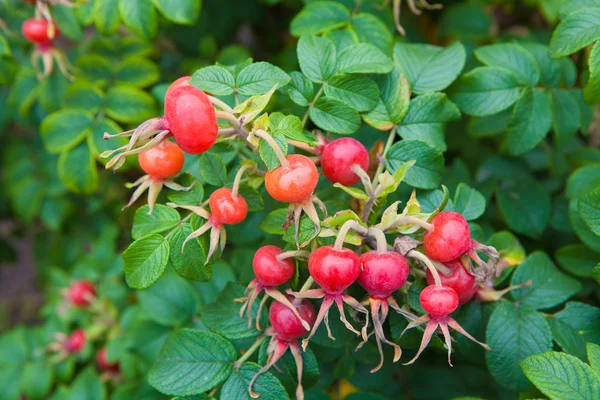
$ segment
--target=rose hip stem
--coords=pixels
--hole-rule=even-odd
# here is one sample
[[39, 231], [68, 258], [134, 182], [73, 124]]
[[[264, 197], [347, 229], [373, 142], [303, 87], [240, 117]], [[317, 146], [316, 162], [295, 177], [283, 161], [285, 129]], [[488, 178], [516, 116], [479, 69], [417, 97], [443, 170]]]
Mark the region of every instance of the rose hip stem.
[[352, 229], [358, 232], [362, 235], [366, 235], [368, 233], [368, 229], [364, 227], [359, 224], [354, 220], [349, 220], [344, 223], [341, 227], [335, 241], [333, 248], [339, 252], [343, 247], [344, 240], [348, 233]]
[[253, 133], [267, 142], [277, 155], [279, 161], [281, 166], [285, 168], [288, 167], [289, 163], [287, 160], [285, 155], [279, 146], [275, 141], [274, 138], [265, 131], [260, 129]]
[[246, 164], [241, 167], [237, 172], [235, 176], [231, 194], [234, 199], [237, 198], [240, 182], [243, 175], [246, 171], [253, 169], [253, 165]]
[[405, 255], [410, 258], [416, 259], [422, 262], [430, 271], [434, 279], [435, 285], [438, 289], [442, 287], [442, 283], [438, 272], [434, 265], [429, 258], [420, 252], [415, 250], [412, 250]]

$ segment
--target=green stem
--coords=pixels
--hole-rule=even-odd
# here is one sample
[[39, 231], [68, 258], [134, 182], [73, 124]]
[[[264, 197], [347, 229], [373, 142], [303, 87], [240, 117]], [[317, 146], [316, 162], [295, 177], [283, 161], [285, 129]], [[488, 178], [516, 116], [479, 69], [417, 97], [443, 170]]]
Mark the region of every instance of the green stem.
[[238, 369], [247, 359], [251, 357], [254, 352], [260, 347], [267, 337], [265, 336], [261, 336], [260, 338], [256, 340], [253, 344], [239, 359], [234, 362], [234, 368]]
[[397, 129], [397, 125], [394, 125], [390, 132], [385, 146], [382, 154], [380, 158], [376, 172], [374, 176], [374, 187], [378, 181], [378, 177], [383, 171], [385, 164], [385, 157], [387, 153], [391, 147], [394, 141], [396, 135]]
[[310, 104], [309, 104], [304, 116], [302, 120], [302, 127], [304, 128], [305, 125], [308, 119], [310, 110], [314, 105], [323, 93], [327, 82], [323, 82], [322, 86], [321, 87], [315, 96]]
[[236, 198], [238, 194], [240, 182], [243, 175], [246, 171], [253, 168], [253, 166], [246, 164], [241, 167], [237, 172], [234, 181], [232, 189], [232, 198]]

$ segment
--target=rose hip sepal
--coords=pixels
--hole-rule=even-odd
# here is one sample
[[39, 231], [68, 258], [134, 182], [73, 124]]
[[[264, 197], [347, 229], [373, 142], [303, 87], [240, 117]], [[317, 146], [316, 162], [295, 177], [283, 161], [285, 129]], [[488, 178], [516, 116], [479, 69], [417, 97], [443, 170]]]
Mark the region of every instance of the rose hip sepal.
[[133, 183], [126, 184], [127, 188], [137, 187], [128, 203], [122, 208], [124, 209], [130, 206], [148, 189], [148, 203], [149, 209], [148, 214], [152, 213], [157, 198], [163, 187], [164, 186], [177, 191], [189, 191], [194, 186], [184, 187], [174, 182], [173, 179], [182, 170], [185, 160], [184, 155], [180, 148], [173, 142], [167, 140], [162, 142], [155, 147], [147, 151], [139, 153], [138, 160], [141, 168], [146, 174]]
[[280, 303], [289, 307], [301, 321], [305, 328], [310, 329], [308, 323], [301, 318], [296, 309], [290, 302], [287, 297], [275, 288], [286, 283], [293, 277], [296, 269], [292, 256], [302, 255], [298, 251], [286, 252], [274, 245], [266, 245], [258, 249], [254, 256], [252, 266], [256, 278], [251, 281], [246, 289], [244, 298], [235, 300], [244, 302], [240, 310], [240, 318], [247, 310], [248, 322], [248, 328], [252, 323], [252, 308], [255, 301], [259, 294], [264, 290], [266, 294], [261, 301], [256, 318], [256, 329], [260, 330], [260, 320], [261, 314], [267, 299], [271, 297]]
[[[362, 335], [363, 340], [367, 340], [368, 312], [356, 299], [343, 292], [356, 281], [361, 271], [361, 263], [359, 257], [351, 250], [341, 247], [336, 242], [336, 246], [326, 246], [318, 248], [309, 256], [308, 268], [311, 276], [322, 289], [311, 289], [299, 292], [289, 292], [297, 298], [323, 299], [316, 321], [308, 337], [302, 341], [304, 350], [320, 324], [324, 320], [330, 339], [335, 340], [331, 333], [328, 323], [328, 312], [335, 301], [338, 308], [341, 320], [349, 330], [358, 335]], [[366, 315], [366, 323], [361, 332], [357, 331], [346, 319], [343, 303]]]
[[200, 154], [210, 149], [216, 141], [218, 134], [218, 124], [215, 110], [210, 99], [203, 91], [184, 82], [180, 81], [174, 83], [165, 97], [164, 117], [148, 119], [134, 130], [124, 132], [114, 135], [104, 133], [104, 139], [116, 137], [131, 137], [128, 144], [114, 150], [103, 152], [100, 157], [113, 157], [106, 165], [107, 169], [112, 167], [116, 170], [124, 164], [126, 156], [149, 150], [156, 146], [171, 136], [183, 151], [190, 154]]
[[304, 396], [302, 384], [303, 362], [302, 355], [298, 344], [296, 340], [306, 334], [315, 321], [315, 310], [311, 303], [307, 300], [295, 300], [290, 296], [284, 296], [289, 305], [274, 301], [271, 306], [269, 312], [269, 320], [271, 325], [264, 334], [272, 336], [267, 349], [267, 353], [268, 357], [267, 362], [250, 381], [248, 389], [249, 395], [253, 398], [258, 398], [259, 394], [253, 392], [252, 388], [254, 383], [259, 376], [269, 370], [285, 353], [289, 347], [296, 363], [296, 367], [298, 376], [298, 385], [296, 391], [296, 398], [302, 400]]
[[[403, 286], [407, 279], [409, 272], [408, 262], [402, 255], [396, 252], [380, 252], [373, 250], [360, 255], [360, 260], [363, 268], [357, 280], [358, 284], [368, 292], [371, 309], [370, 315], [375, 329], [368, 336], [375, 334], [377, 346], [380, 354], [380, 363], [370, 372], [376, 372], [382, 367], [384, 360], [382, 342], [394, 347], [394, 363], [399, 360], [402, 352], [400, 346], [386, 339], [383, 328], [383, 324], [387, 317], [390, 306], [399, 313], [413, 319], [412, 315], [401, 309], [391, 294]], [[357, 350], [366, 343], [366, 339], [358, 345]]]
[[455, 311], [459, 304], [459, 297], [455, 290], [450, 287], [431, 285], [424, 288], [420, 295], [420, 303], [426, 314], [408, 324], [402, 334], [409, 329], [426, 323], [426, 326], [420, 347], [415, 357], [403, 365], [408, 365], [415, 362], [430, 341], [433, 334], [439, 326], [441, 330], [448, 350], [448, 362], [452, 367], [451, 358], [451, 344], [452, 338], [449, 331], [448, 326], [452, 328], [483, 347], [490, 351], [489, 345], [478, 341], [461, 327], [449, 314]]
[[351, 186], [359, 182], [361, 179], [352, 169], [358, 167], [367, 172], [369, 165], [369, 153], [363, 144], [353, 138], [345, 137], [333, 141], [328, 143], [323, 147], [321, 155], [321, 166], [324, 176], [332, 183], [339, 183], [345, 186]]

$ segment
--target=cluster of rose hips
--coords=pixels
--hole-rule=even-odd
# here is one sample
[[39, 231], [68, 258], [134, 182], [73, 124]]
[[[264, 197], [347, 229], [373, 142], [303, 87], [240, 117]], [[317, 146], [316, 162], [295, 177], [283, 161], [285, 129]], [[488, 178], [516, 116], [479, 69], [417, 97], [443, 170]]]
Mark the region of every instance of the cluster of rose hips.
[[[69, 356], [81, 353], [89, 340], [84, 329], [75, 329], [69, 336], [62, 333], [56, 333], [55, 336], [56, 341], [48, 345], [46, 349], [56, 354], [54, 360], [58, 362]], [[86, 280], [79, 280], [72, 283], [70, 287], [62, 292], [65, 302], [65, 307], [74, 307], [82, 309], [91, 309], [97, 301], [97, 292], [95, 284]], [[113, 378], [119, 376], [120, 367], [118, 362], [112, 363], [108, 361], [106, 347], [101, 347], [96, 353], [96, 362], [103, 374], [104, 378]]]

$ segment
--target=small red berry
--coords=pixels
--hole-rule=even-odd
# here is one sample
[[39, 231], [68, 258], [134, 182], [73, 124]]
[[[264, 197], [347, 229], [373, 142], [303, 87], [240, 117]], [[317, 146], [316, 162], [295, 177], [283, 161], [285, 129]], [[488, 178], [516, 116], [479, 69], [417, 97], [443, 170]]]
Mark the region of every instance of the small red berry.
[[[21, 30], [24, 37], [29, 41], [33, 43], [40, 44], [45, 44], [57, 38], [60, 32], [56, 26], [55, 22], [49, 22], [44, 19], [29, 18], [22, 25]], [[50, 37], [48, 34], [50, 24], [52, 24], [54, 28], [54, 36]]]
[[218, 125], [215, 111], [207, 95], [202, 91], [192, 86], [180, 86], [171, 91], [165, 100], [165, 117], [168, 123], [168, 128], [171, 132], [176, 142], [183, 151], [190, 154], [200, 154], [210, 149], [216, 141], [218, 133]]
[[324, 290], [328, 294], [337, 294], [341, 293], [356, 281], [361, 271], [361, 263], [359, 257], [351, 250], [344, 248], [337, 250], [330, 246], [325, 246], [317, 249], [309, 256], [308, 266], [310, 274], [313, 278]]
[[67, 339], [64, 345], [66, 351], [70, 353], [79, 353], [84, 347], [86, 343], [86, 336], [84, 330], [78, 329], [73, 332]]
[[[460, 258], [459, 258], [443, 264], [451, 270], [449, 275], [446, 275], [440, 272], [439, 274], [442, 285], [445, 286], [450, 287], [456, 291], [459, 297], [459, 305], [462, 305], [466, 303], [475, 295], [478, 290], [478, 287], [475, 282], [475, 277], [467, 271]], [[434, 279], [429, 269], [427, 269], [426, 276], [427, 282], [430, 286], [434, 284]]]
[[360, 260], [362, 264], [362, 270], [357, 281], [369, 294], [371, 298], [386, 299], [406, 282], [409, 272], [409, 268], [408, 263], [402, 255], [396, 252], [379, 253], [373, 250], [365, 253], [360, 256]]
[[147, 151], [139, 153], [138, 158], [139, 163], [142, 170], [152, 177], [159, 179], [164, 179], [174, 177], [180, 172], [183, 167], [185, 160], [184, 154], [181, 150], [175, 143], [166, 140], [157, 146]]
[[355, 139], [347, 137], [332, 141], [324, 146], [321, 158], [321, 165], [324, 176], [332, 183], [340, 183], [346, 186], [352, 186], [360, 181], [360, 177], [350, 169], [356, 164], [366, 171], [369, 166], [369, 154], [365, 146]]
[[317, 168], [314, 162], [309, 158], [305, 156], [297, 154], [287, 155], [286, 159], [290, 164], [286, 167], [281, 166], [273, 170], [266, 173], [265, 180], [265, 185], [268, 192], [275, 200], [288, 203], [300, 203], [309, 199], [313, 192], [318, 182], [319, 177]]
[[471, 247], [470, 229], [466, 220], [461, 214], [454, 212], [442, 212], [434, 217], [431, 222], [434, 230], [426, 231], [424, 235], [424, 248], [427, 255], [432, 259], [439, 262], [448, 262], [457, 258], [468, 251]]
[[277, 256], [283, 253], [284, 251], [278, 247], [273, 245], [266, 245], [258, 249], [253, 258], [253, 269], [259, 283], [266, 287], [272, 287], [282, 285], [291, 279], [295, 272], [295, 266], [293, 261], [290, 257], [283, 260], [278, 260]]
[[[269, 314], [269, 319], [277, 338], [283, 341], [288, 342], [296, 339], [308, 333], [298, 318], [289, 307], [275, 300], [270, 307]], [[308, 300], [304, 299], [300, 304], [295, 306], [301, 318], [311, 326], [314, 324], [316, 315], [312, 304]], [[287, 296], [291, 302], [294, 297]]]
[[112, 363], [109, 362], [107, 358], [107, 351], [105, 347], [104, 347], [100, 349], [99, 349], [96, 355], [96, 360], [99, 367], [104, 370], [114, 372], [118, 372], [119, 370], [119, 364], [118, 362]]
[[434, 285], [428, 285], [420, 294], [420, 304], [425, 311], [433, 317], [443, 317], [455, 311], [459, 304], [459, 300], [458, 295], [454, 289], [444, 286], [439, 288]]
[[68, 297], [70, 301], [73, 305], [81, 307], [89, 305], [93, 299], [96, 295], [96, 290], [95, 286], [92, 282], [84, 280], [80, 280], [73, 283], [68, 290]]
[[231, 188], [220, 188], [212, 193], [209, 199], [209, 205], [212, 215], [219, 223], [219, 225], [224, 224], [231, 225], [240, 223], [244, 221], [248, 212], [248, 205], [244, 198], [240, 195], [233, 197]]
[[165, 95], [165, 99], [169, 94], [170, 92], [179, 87], [186, 86], [190, 86], [190, 80], [191, 76], [183, 76], [174, 81], [168, 88]]

